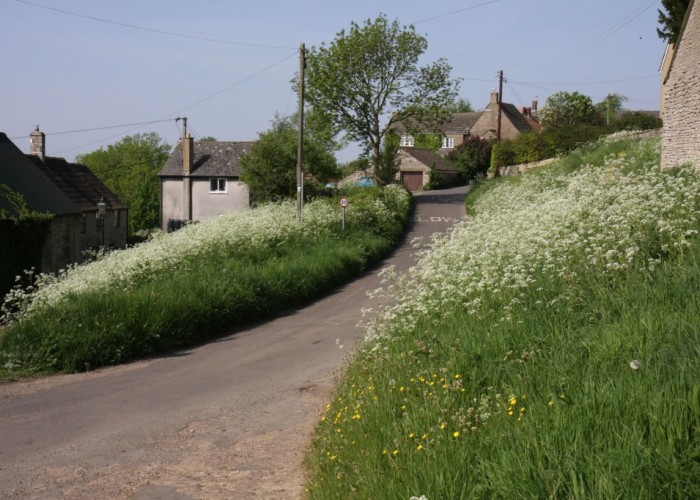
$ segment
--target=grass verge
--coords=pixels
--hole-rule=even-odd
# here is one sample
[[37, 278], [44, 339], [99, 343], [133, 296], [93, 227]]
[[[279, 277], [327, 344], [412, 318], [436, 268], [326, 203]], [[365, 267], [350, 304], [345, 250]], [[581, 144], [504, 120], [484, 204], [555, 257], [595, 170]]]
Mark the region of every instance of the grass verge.
[[[235, 219], [242, 228], [227, 235], [217, 221], [197, 225], [159, 240], [157, 248], [149, 251], [137, 250], [143, 256], [137, 260], [129, 254], [104, 257], [104, 261], [82, 266], [57, 279], [48, 279], [45, 286], [19, 295], [25, 308], [0, 334], [0, 377], [11, 378], [39, 372], [82, 371], [188, 346], [221, 335], [236, 326], [278, 314], [287, 309], [307, 303], [361, 273], [394, 247], [408, 218], [409, 194], [392, 187], [388, 192], [379, 189], [345, 194], [352, 197], [354, 209], [348, 218], [348, 230], [341, 232], [335, 203], [321, 201], [309, 208], [308, 219], [302, 229], [295, 221], [293, 204], [281, 209], [287, 219], [282, 220], [277, 206], [272, 222], [261, 220], [269, 215], [264, 210], [247, 212], [246, 220]], [[254, 228], [260, 225], [273, 228], [256, 239]], [[182, 249], [167, 247], [175, 242], [181, 237]], [[171, 258], [172, 252], [181, 256], [176, 259]], [[246, 238], [244, 243], [237, 242], [237, 238]], [[149, 261], [148, 255], [158, 255]]]
[[697, 237], [700, 193], [698, 175], [691, 172], [658, 172], [658, 140], [595, 145], [578, 152], [582, 159], [488, 188], [472, 206], [473, 219], [425, 254], [413, 275], [393, 278], [398, 303], [369, 321], [367, 346], [357, 355], [317, 428], [315, 441], [307, 459], [309, 498], [533, 498], [694, 498], [700, 495], [700, 243]]

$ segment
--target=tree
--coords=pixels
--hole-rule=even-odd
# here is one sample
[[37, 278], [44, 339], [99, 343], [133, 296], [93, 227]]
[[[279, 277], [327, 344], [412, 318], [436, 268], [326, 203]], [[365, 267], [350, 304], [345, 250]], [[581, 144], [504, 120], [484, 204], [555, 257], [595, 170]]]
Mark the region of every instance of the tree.
[[129, 207], [129, 233], [132, 235], [138, 231], [158, 227], [159, 221], [160, 194], [158, 173], [169, 156], [171, 148], [156, 132], [128, 136], [114, 144], [77, 157], [77, 161], [87, 166]]
[[462, 113], [473, 112], [474, 110], [469, 100], [461, 97], [449, 103], [446, 107], [448, 112], [451, 113]]
[[492, 148], [492, 142], [476, 136], [470, 136], [461, 144], [448, 154], [446, 158], [452, 162], [460, 170], [462, 181], [468, 182], [480, 176], [485, 176], [489, 168]]
[[[272, 201], [294, 197], [296, 193], [296, 178], [295, 171], [297, 160], [297, 143], [298, 137], [295, 117], [286, 117], [276, 116], [270, 130], [260, 133], [258, 139], [240, 161], [241, 167], [241, 179], [248, 184], [253, 195], [259, 201]], [[322, 184], [337, 176], [337, 163], [332, 153], [328, 151], [322, 142], [313, 140], [313, 133], [304, 139], [304, 171]]]
[[593, 122], [595, 116], [595, 112], [591, 98], [577, 92], [570, 93], [565, 91], [560, 91], [548, 97], [544, 107], [540, 113], [541, 122], [544, 127], [558, 127], [566, 125], [585, 124], [589, 124]]
[[628, 100], [627, 97], [618, 93], [612, 93], [607, 95], [605, 99], [598, 103], [594, 106], [596, 114], [597, 121], [601, 124], [609, 125], [615, 121], [620, 115], [622, 111], [624, 102]]
[[437, 126], [447, 115], [447, 107], [457, 96], [458, 81], [450, 78], [451, 67], [442, 59], [423, 67], [418, 67], [418, 60], [427, 48], [427, 40], [416, 33], [413, 26], [401, 27], [397, 21], [389, 22], [385, 15], [381, 15], [374, 20], [368, 20], [361, 26], [353, 22], [349, 32], [340, 31], [331, 44], [311, 48], [307, 53], [306, 84], [306, 98], [308, 103], [320, 112], [324, 113], [334, 132], [343, 131], [346, 139], [360, 143], [370, 155], [373, 167], [382, 164], [383, 140], [396, 123], [407, 123], [411, 118], [425, 125]]
[[657, 28], [657, 33], [660, 38], [670, 43], [676, 43], [678, 37], [688, 8], [690, 4], [690, 0], [662, 0], [662, 5], [666, 12], [658, 10], [659, 16], [658, 21], [662, 28]]

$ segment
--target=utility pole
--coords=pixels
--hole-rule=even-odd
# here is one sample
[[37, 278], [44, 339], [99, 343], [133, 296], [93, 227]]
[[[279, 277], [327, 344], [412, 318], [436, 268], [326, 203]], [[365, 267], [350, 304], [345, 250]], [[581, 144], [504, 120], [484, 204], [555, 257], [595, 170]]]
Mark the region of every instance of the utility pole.
[[502, 111], [502, 102], [503, 84], [504, 78], [503, 74], [503, 70], [500, 70], [498, 74], [499, 78], [499, 86], [497, 103], [498, 105], [497, 131], [496, 141], [500, 144], [501, 138]]
[[[499, 80], [499, 87], [497, 99], [498, 111], [497, 121], [496, 142], [501, 143], [502, 114], [502, 106], [503, 80], [504, 82], [503, 70], [500, 70], [498, 74]], [[494, 173], [494, 177], [499, 177], [499, 170], [496, 166]]]
[[176, 122], [180, 120], [184, 121], [183, 122], [183, 131], [182, 138], [188, 137], [187, 136], [187, 117], [177, 117], [175, 120]]
[[303, 220], [302, 217], [304, 201], [304, 181], [303, 158], [304, 122], [304, 85], [305, 81], [304, 72], [306, 63], [305, 58], [305, 45], [302, 43], [299, 50], [299, 63], [298, 102], [298, 137], [297, 160], [296, 170], [297, 186], [297, 218], [300, 224]]

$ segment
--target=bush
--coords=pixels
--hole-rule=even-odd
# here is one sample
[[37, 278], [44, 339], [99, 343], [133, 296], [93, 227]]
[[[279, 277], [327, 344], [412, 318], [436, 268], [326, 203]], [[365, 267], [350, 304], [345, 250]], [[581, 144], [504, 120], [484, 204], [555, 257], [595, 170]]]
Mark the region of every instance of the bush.
[[489, 169], [493, 142], [474, 136], [470, 136], [461, 144], [445, 157], [451, 162], [460, 170], [462, 181], [467, 183], [476, 178], [485, 175]]
[[[582, 145], [594, 142], [600, 137], [608, 133], [607, 129], [603, 127], [587, 124], [578, 124], [574, 125], [569, 125], [553, 128], [544, 129], [542, 133], [544, 139], [549, 145], [552, 154], [548, 157], [559, 155], [572, 151]], [[544, 156], [542, 159], [548, 158]]]
[[629, 112], [624, 114], [613, 125], [614, 130], [618, 131], [625, 130], [648, 130], [661, 128], [663, 124], [662, 120], [659, 118], [643, 112]]

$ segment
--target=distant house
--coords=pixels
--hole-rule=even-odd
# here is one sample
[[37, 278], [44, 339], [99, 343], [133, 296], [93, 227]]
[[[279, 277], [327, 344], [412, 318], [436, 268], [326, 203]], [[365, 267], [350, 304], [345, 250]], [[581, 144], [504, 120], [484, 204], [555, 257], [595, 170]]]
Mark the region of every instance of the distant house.
[[[399, 178], [411, 190], [416, 190], [419, 183], [415, 161], [419, 161], [429, 165], [432, 160], [427, 158], [424, 152], [418, 153], [420, 159], [408, 153], [413, 148], [424, 150], [427, 143], [435, 143], [437, 155], [445, 156], [458, 147], [469, 137], [475, 136], [486, 139], [495, 139], [498, 131], [498, 93], [493, 91], [489, 103], [483, 111], [473, 112], [453, 113], [443, 124], [436, 128], [422, 127], [414, 122], [406, 125], [398, 124], [393, 131], [399, 138], [399, 145], [402, 151]], [[519, 109], [512, 104], [501, 102], [501, 138], [513, 139], [522, 133], [541, 130], [537, 114], [537, 101], [533, 101], [532, 106]], [[447, 168], [449, 163], [443, 159], [440, 168], [449, 176]], [[421, 187], [427, 183], [427, 176], [419, 186]]]
[[[506, 139], [514, 139], [522, 133], [540, 130], [539, 120], [537, 118], [537, 101], [532, 101], [532, 107], [518, 109], [515, 105], [506, 102], [501, 103], [501, 138]], [[498, 92], [492, 91], [490, 101], [478, 119], [470, 129], [470, 135], [477, 136], [486, 139], [494, 139], [497, 137], [499, 108], [498, 101], [499, 96]]]
[[663, 95], [662, 100], [663, 117], [661, 167], [672, 167], [687, 162], [695, 163], [697, 168], [700, 168], [700, 1], [691, 0], [674, 50], [664, 64], [665, 72], [662, 76]]
[[409, 191], [419, 191], [431, 181], [435, 182], [437, 179], [431, 178], [432, 174], [438, 176], [440, 180], [446, 184], [451, 184], [455, 182], [459, 175], [459, 170], [453, 166], [441, 156], [430, 150], [408, 147], [403, 147], [399, 149], [400, 170], [397, 176], [397, 180], [404, 184]]
[[[30, 134], [30, 155], [23, 154], [4, 134], [0, 133], [0, 184], [4, 184], [14, 192], [20, 194], [30, 207], [37, 211], [52, 214], [53, 218], [42, 251], [40, 272], [55, 272], [69, 264], [84, 261], [84, 251], [102, 246], [111, 247], [122, 247], [126, 246], [128, 210], [126, 206], [85, 166], [68, 162], [62, 158], [46, 157], [45, 152], [45, 135], [37, 129]], [[7, 200], [0, 199], [0, 207], [8, 209]], [[100, 201], [104, 203], [105, 213], [101, 216], [99, 210]]]
[[159, 173], [161, 184], [161, 226], [164, 231], [171, 231], [188, 222], [248, 208], [250, 204], [249, 186], [240, 181], [240, 172], [239, 163], [240, 157], [250, 150], [252, 142], [195, 141], [189, 135], [182, 139]]

